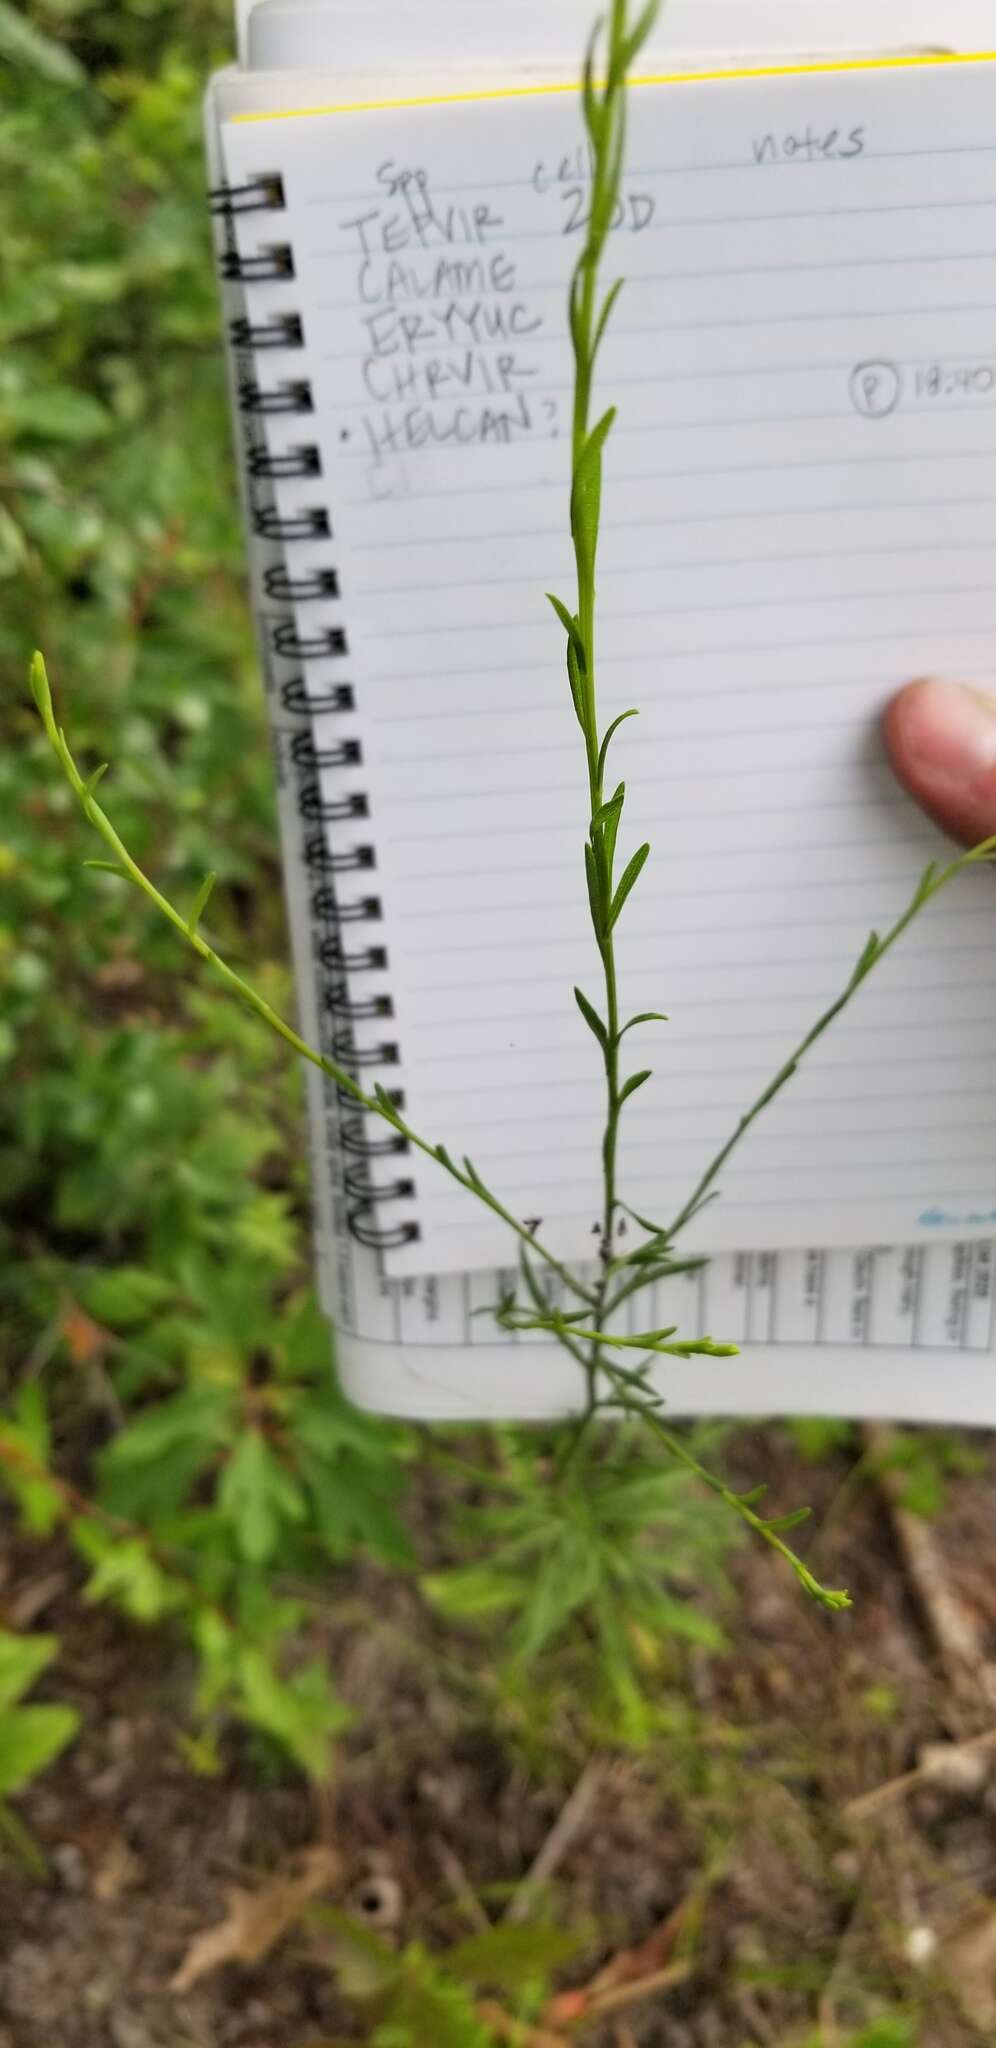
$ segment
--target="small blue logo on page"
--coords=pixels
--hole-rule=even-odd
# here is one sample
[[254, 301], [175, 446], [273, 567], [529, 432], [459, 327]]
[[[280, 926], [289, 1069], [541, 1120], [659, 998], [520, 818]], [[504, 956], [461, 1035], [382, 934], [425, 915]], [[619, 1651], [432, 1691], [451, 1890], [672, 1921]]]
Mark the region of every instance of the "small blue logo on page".
[[996, 1223], [996, 1205], [988, 1210], [964, 1212], [957, 1214], [935, 1207], [923, 1211], [918, 1218], [919, 1226], [929, 1228], [934, 1227], [961, 1228], [987, 1226]]

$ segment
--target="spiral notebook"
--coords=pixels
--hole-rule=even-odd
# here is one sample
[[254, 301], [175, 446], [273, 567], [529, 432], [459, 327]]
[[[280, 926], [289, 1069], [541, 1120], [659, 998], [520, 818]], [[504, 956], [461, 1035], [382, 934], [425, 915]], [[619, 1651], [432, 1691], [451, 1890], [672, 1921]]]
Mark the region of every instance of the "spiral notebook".
[[[655, 1066], [623, 1148], [622, 1181], [636, 1209], [672, 1214], [735, 1120], [847, 978], [870, 925], [890, 922], [941, 842], [889, 781], [875, 717], [897, 683], [923, 670], [995, 680], [996, 178], [996, 64], [909, 52], [842, 63], [654, 69], [632, 91], [630, 164], [610, 266], [628, 280], [601, 381], [621, 412], [606, 471], [602, 660], [604, 713], [641, 706], [618, 745], [631, 831], [656, 849], [621, 933], [622, 981], [633, 1009], [666, 1008], [674, 1021], [646, 1032], [636, 1064]], [[597, 986], [579, 879], [586, 816], [560, 642], [543, 590], [569, 591], [566, 285], [586, 211], [586, 170], [571, 74], [493, 77], [477, 90], [442, 64], [433, 77], [223, 73], [210, 100], [218, 223], [303, 1027], [350, 1071], [395, 1091], [414, 1127], [473, 1159], [501, 1196], [564, 1260], [584, 1266], [598, 1213], [599, 1076], [570, 989]], [[931, 910], [732, 1163], [689, 1248], [713, 1256], [638, 1314], [748, 1342], [751, 1368], [697, 1364], [667, 1382], [674, 1403], [705, 1410], [806, 1405], [778, 1349], [834, 1358], [811, 1403], [868, 1412], [868, 1352], [904, 1360], [903, 1412], [970, 1413], [990, 1379], [996, 1225], [996, 907], [986, 875]], [[347, 1385], [372, 1405], [423, 1413], [557, 1412], [576, 1391], [555, 1350], [499, 1343], [483, 1312], [507, 1283], [508, 1234], [461, 1190], [313, 1075], [310, 1114], [323, 1298], [338, 1324]], [[935, 1383], [937, 1349], [962, 1353], [957, 1392]]]

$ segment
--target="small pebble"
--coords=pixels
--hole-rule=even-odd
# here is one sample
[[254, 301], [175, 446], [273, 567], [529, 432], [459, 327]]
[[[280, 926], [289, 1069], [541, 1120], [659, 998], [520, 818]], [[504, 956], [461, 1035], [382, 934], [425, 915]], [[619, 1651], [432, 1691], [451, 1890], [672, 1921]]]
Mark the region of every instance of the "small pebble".
[[58, 1845], [51, 1851], [51, 1862], [60, 1882], [67, 1891], [81, 1893], [87, 1889], [87, 1872], [85, 1860], [81, 1851], [75, 1844], [67, 1842]]
[[928, 1783], [934, 1788], [965, 1799], [975, 1799], [983, 1790], [989, 1774], [989, 1760], [982, 1752], [947, 1744], [927, 1744], [919, 1752], [918, 1765]]
[[933, 1960], [937, 1952], [938, 1945], [937, 1936], [928, 1925], [920, 1925], [909, 1930], [905, 1939], [904, 1948], [907, 1959], [913, 1967], [920, 1969], [927, 1967]]

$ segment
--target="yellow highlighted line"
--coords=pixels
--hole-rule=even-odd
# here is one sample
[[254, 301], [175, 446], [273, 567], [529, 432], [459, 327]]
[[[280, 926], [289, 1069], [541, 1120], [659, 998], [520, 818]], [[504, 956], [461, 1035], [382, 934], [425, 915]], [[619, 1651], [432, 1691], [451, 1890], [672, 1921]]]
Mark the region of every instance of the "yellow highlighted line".
[[[633, 88], [833, 73], [916, 69], [996, 62], [996, 50], [964, 53], [932, 52], [927, 53], [749, 67], [687, 71], [637, 77], [630, 82]], [[477, 91], [426, 95], [407, 98], [344, 102], [240, 114], [231, 118], [235, 125], [355, 113], [363, 113], [561, 95], [579, 91], [578, 81], [566, 83], [494, 88]]]

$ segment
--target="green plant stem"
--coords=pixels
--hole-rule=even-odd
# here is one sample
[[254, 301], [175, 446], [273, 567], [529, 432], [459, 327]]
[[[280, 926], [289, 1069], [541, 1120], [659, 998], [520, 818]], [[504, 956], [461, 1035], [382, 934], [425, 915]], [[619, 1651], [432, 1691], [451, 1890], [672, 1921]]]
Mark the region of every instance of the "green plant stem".
[[[603, 1324], [618, 1211], [617, 1166], [622, 1097], [620, 1081], [620, 1010], [611, 908], [615, 891], [614, 862], [618, 815], [608, 828], [602, 821], [606, 751], [599, 733], [596, 675], [596, 604], [595, 559], [598, 541], [601, 456], [598, 428], [594, 437], [594, 511], [581, 515], [580, 500], [592, 462], [591, 403], [596, 356], [619, 291], [617, 286], [599, 309], [599, 277], [605, 247], [620, 193], [625, 141], [627, 66], [649, 32], [657, 10], [651, 5], [633, 37], [628, 34], [626, 0], [613, 0], [608, 30], [607, 74], [601, 91], [593, 81], [597, 30], [586, 60], [583, 105], [591, 153], [592, 189], [586, 238], [571, 281], [569, 307], [575, 367], [572, 449], [571, 512], [577, 587], [574, 651], [581, 673], [572, 692], [584, 742], [588, 781], [589, 829], [585, 852], [592, 923], [602, 970], [605, 1016], [601, 1046], [605, 1077], [605, 1119], [601, 1150], [603, 1193], [600, 1238], [600, 1273], [593, 1306], [596, 1331]], [[601, 1341], [592, 1335], [584, 1362], [587, 1396], [581, 1432], [597, 1411]]]
[[532, 1316], [517, 1310], [499, 1312], [498, 1319], [502, 1327], [521, 1333], [538, 1332], [555, 1335], [569, 1351], [582, 1344], [615, 1350], [636, 1350], [658, 1356], [688, 1358], [699, 1355], [713, 1357], [733, 1357], [739, 1355], [739, 1346], [719, 1343], [708, 1336], [696, 1339], [669, 1341], [676, 1336], [676, 1328], [627, 1337], [579, 1326], [553, 1311], [547, 1316]]
[[[675, 1460], [685, 1466], [700, 1482], [721, 1499], [750, 1529], [752, 1533], [774, 1550], [788, 1565], [807, 1594], [828, 1610], [838, 1611], [852, 1606], [851, 1596], [845, 1591], [824, 1588], [803, 1561], [782, 1538], [776, 1519], [767, 1521], [755, 1511], [750, 1498], [738, 1494], [721, 1479], [704, 1467], [688, 1448], [634, 1392], [626, 1377], [610, 1363], [604, 1368], [614, 1390], [615, 1404], [621, 1411], [639, 1418]], [[788, 1517], [793, 1522], [801, 1517]]]
[[535, 1235], [505, 1208], [498, 1197], [483, 1183], [468, 1160], [462, 1169], [455, 1164], [445, 1147], [424, 1139], [410, 1127], [382, 1090], [369, 1096], [346, 1070], [307, 1044], [258, 992], [223, 960], [198, 929], [198, 913], [210, 891], [206, 882], [193, 915], [188, 918], [173, 906], [134, 860], [93, 793], [104, 771], [87, 782], [79, 771], [64, 732], [56, 720], [49, 681], [43, 657], [36, 652], [31, 666], [30, 685], [49, 740], [87, 819], [116, 858], [113, 864], [102, 864], [139, 889], [234, 997], [244, 1004], [293, 1051], [329, 1077], [361, 1107], [379, 1117], [416, 1150], [434, 1161], [501, 1219], [524, 1245], [555, 1273], [571, 1293], [594, 1308], [595, 1297], [562, 1262], [549, 1253]]
[[715, 1182], [746, 1133], [795, 1076], [803, 1060], [853, 1000], [867, 978], [893, 948], [926, 905], [969, 867], [996, 860], [996, 835], [939, 870], [932, 862], [922, 877], [913, 898], [884, 938], [873, 932], [845, 989], [804, 1037], [784, 1066], [743, 1116], [730, 1137], [710, 1163], [687, 1202], [663, 1235], [663, 1244], [671, 1244], [711, 1197]]

